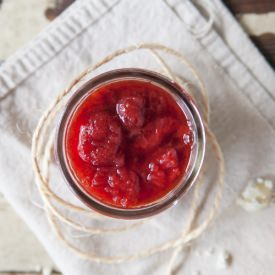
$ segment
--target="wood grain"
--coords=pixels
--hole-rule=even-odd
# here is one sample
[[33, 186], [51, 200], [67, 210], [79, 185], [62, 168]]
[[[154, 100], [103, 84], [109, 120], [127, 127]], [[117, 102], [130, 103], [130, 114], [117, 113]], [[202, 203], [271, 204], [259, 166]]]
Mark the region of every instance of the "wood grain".
[[260, 49], [262, 53], [273, 68], [275, 68], [275, 36], [274, 34], [266, 33], [265, 34], [258, 36], [251, 36], [251, 38], [255, 45]]
[[265, 13], [275, 11], [275, 1], [273, 0], [224, 0], [225, 5], [232, 11], [234, 15], [241, 13]]
[[22, 271], [31, 271], [36, 272], [42, 270], [55, 270], [54, 265], [42, 246], [35, 237], [34, 235], [27, 226], [15, 213], [0, 192], [0, 218], [1, 222], [0, 231], [0, 271], [0, 275], [6, 272], [6, 273]]
[[49, 7], [45, 10], [45, 15], [47, 19], [51, 21], [57, 17], [59, 15], [76, 0], [55, 0], [53, 6]]
[[[225, 4], [237, 19], [239, 15], [250, 14], [262, 14], [271, 12], [275, 12], [275, 0], [223, 0]], [[256, 37], [255, 35], [249, 37], [258, 48], [264, 56], [269, 64], [275, 69], [275, 35], [271, 33], [264, 33]], [[271, 28], [275, 29], [275, 24]]]

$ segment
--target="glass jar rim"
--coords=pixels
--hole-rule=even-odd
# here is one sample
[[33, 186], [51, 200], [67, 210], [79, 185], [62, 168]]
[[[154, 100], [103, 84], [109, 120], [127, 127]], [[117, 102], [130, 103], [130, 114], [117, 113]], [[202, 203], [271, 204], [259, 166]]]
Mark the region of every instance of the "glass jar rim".
[[[90, 208], [104, 215], [115, 218], [128, 219], [133, 219], [144, 218], [159, 213], [177, 203], [180, 197], [187, 193], [194, 183], [198, 176], [203, 162], [205, 151], [205, 130], [201, 116], [193, 100], [186, 90], [181, 87], [180, 85], [159, 73], [145, 69], [135, 68], [124, 68], [105, 72], [90, 79], [77, 89], [68, 101], [61, 116], [57, 129], [55, 147], [55, 151], [58, 164], [66, 181], [73, 192], [82, 202]], [[100, 201], [90, 195], [84, 190], [73, 176], [70, 170], [66, 156], [65, 145], [65, 140], [68, 122], [76, 107], [81, 100], [101, 86], [111, 82], [131, 79], [144, 81], [148, 81], [163, 88], [165, 90], [169, 92], [181, 101], [188, 109], [194, 122], [196, 129], [196, 155], [192, 166], [188, 176], [184, 172], [184, 176], [174, 188], [158, 200], [146, 205], [135, 208], [120, 208]]]

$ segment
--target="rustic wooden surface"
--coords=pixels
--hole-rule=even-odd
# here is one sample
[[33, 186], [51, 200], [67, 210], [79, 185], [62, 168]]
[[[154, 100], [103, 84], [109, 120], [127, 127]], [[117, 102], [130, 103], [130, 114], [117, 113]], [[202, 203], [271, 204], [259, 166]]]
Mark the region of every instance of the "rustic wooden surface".
[[[264, 34], [257, 36], [252, 35], [251, 38], [254, 43], [261, 51], [267, 60], [274, 69], [275, 67], [275, 35], [270, 33], [264, 33]], [[275, 29], [275, 24], [274, 27]]]
[[46, 8], [45, 13], [46, 18], [51, 21], [64, 11], [68, 6], [72, 4], [75, 0], [53, 0], [55, 1], [51, 1], [50, 5]]
[[[27, 227], [15, 213], [0, 194], [0, 220], [5, 221], [0, 227], [0, 275], [36, 275], [41, 274], [46, 275], [61, 274], [55, 271], [53, 262], [49, 258], [44, 250], [36, 239]], [[0, 60], [6, 58], [18, 48], [29, 40], [75, 0], [18, 0], [14, 1], [8, 0], [0, 0], [0, 20], [0, 25], [6, 27], [1, 29]], [[264, 55], [270, 64], [275, 68], [275, 0], [224, 0], [224, 2], [236, 17], [250, 36], [252, 40]], [[16, 27], [20, 21], [20, 30]], [[2, 6], [1, 2], [4, 2]]]
[[40, 244], [30, 230], [15, 213], [13, 209], [8, 204], [0, 193], [0, 220], [6, 222], [1, 222], [0, 231], [0, 275], [13, 273], [10, 272], [16, 272], [13, 274], [27, 274], [35, 272], [39, 274], [43, 271], [43, 275], [49, 275], [54, 268], [54, 265], [42, 246]]
[[224, 0], [223, 2], [226, 4], [233, 13], [233, 14], [258, 13], [265, 13], [273, 11], [275, 11], [275, 1], [273, 0]]
[[[271, 66], [275, 69], [275, 0], [224, 0], [224, 2], [228, 7], [231, 11], [237, 18], [250, 35], [252, 42], [257, 46]], [[257, 35], [254, 34], [254, 28], [262, 28], [262, 33], [257, 32]], [[251, 16], [253, 14], [253, 20], [248, 21]], [[269, 17], [270, 19], [269, 21], [265, 20]], [[253, 25], [252, 27], [249, 25]], [[248, 24], [246, 23], [251, 22]]]

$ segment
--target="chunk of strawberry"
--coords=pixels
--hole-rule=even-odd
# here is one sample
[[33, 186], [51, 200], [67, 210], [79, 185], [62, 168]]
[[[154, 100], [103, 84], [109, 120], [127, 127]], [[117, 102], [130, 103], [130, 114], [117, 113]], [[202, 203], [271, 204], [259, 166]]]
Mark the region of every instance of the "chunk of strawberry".
[[119, 168], [115, 170], [109, 175], [108, 181], [109, 185], [109, 186], [122, 192], [124, 195], [123, 197], [127, 199], [132, 201], [136, 201], [138, 199], [138, 195], [140, 190], [139, 181], [139, 179], [137, 175], [134, 171], [129, 170], [125, 168]]
[[127, 187], [131, 187], [134, 185], [138, 185], [139, 181], [139, 179], [137, 175], [134, 171], [129, 170], [126, 168], [117, 168], [111, 173], [109, 177], [108, 182], [111, 187], [121, 189], [119, 190], [125, 191], [129, 188]]
[[122, 133], [121, 128], [118, 121], [116, 119], [112, 118], [109, 122], [109, 130], [107, 134], [107, 136], [105, 136], [105, 140], [107, 140], [107, 143], [111, 144], [115, 144], [119, 146], [121, 144], [122, 138]]
[[[90, 162], [91, 164], [95, 166], [110, 165], [114, 162], [118, 162], [118, 159], [116, 159], [116, 154], [121, 143], [122, 139], [122, 133], [121, 128], [118, 122], [115, 118], [104, 112], [100, 112], [102, 113], [93, 114], [87, 125], [83, 125], [80, 127], [78, 147], [79, 156], [86, 162]], [[122, 162], [122, 158], [120, 156], [120, 163]]]
[[126, 208], [128, 204], [128, 199], [124, 197], [123, 196], [119, 190], [117, 189], [115, 189], [109, 186], [108, 186], [104, 189], [107, 193], [111, 194], [113, 202], [118, 205], [120, 205], [124, 208]]
[[142, 131], [140, 135], [135, 138], [133, 145], [135, 149], [147, 152], [150, 151], [154, 149], [161, 144], [163, 140], [173, 133], [177, 128], [178, 124], [175, 119], [174, 119], [170, 117], [166, 117], [162, 118], [159, 118], [147, 124], [143, 130]]
[[109, 130], [110, 117], [107, 113], [103, 112], [98, 113], [92, 114], [91, 118], [90, 118], [88, 127], [89, 129], [90, 138], [94, 140], [98, 140], [105, 139], [107, 134], [108, 134]]
[[125, 157], [122, 151], [118, 151], [120, 152], [117, 152], [113, 160], [113, 164], [117, 167], [121, 167], [124, 166], [125, 162]]
[[168, 148], [159, 156], [158, 161], [160, 165], [163, 169], [176, 168], [178, 165], [178, 158], [177, 151], [173, 148]]
[[165, 110], [166, 105], [165, 98], [157, 92], [152, 91], [148, 96], [149, 104], [149, 110], [152, 114], [156, 115], [161, 115]]
[[105, 192], [111, 194], [112, 198], [115, 202], [120, 198], [121, 198], [120, 193], [121, 192], [117, 189], [115, 189], [111, 187], [109, 185], [105, 187], [104, 190]]
[[148, 175], [147, 176], [147, 181], [158, 187], [162, 187], [165, 186], [166, 180], [166, 175], [164, 171], [157, 165], [154, 163], [150, 163], [149, 166], [150, 171]]
[[108, 179], [109, 173], [108, 169], [100, 168], [98, 168], [94, 176], [92, 181], [92, 185], [96, 187], [97, 186], [102, 186], [108, 184]]
[[107, 166], [112, 164], [117, 148], [116, 146], [110, 146], [104, 145], [106, 146], [97, 147], [93, 148], [93, 149], [90, 153], [90, 161], [92, 165], [97, 166]]
[[152, 160], [149, 164], [148, 167], [150, 171], [147, 176], [147, 180], [156, 186], [161, 187], [165, 186], [167, 182], [167, 180], [170, 182], [174, 180], [179, 176], [180, 172], [178, 168], [178, 160], [177, 151], [173, 148], [166, 148], [165, 150], [161, 149], [154, 154], [152, 158]]
[[81, 126], [79, 134], [78, 149], [79, 156], [82, 157], [80, 158], [86, 162], [90, 162], [91, 160], [90, 154], [93, 148], [90, 137], [90, 132], [89, 128], [85, 126]]
[[143, 126], [144, 122], [144, 101], [142, 98], [138, 97], [125, 97], [127, 98], [123, 98], [117, 103], [116, 108], [117, 113], [119, 117], [123, 123], [127, 128], [139, 128]]
[[175, 180], [179, 177], [181, 173], [179, 168], [170, 168], [172, 169], [168, 169], [167, 174], [169, 181], [171, 181], [171, 182]]

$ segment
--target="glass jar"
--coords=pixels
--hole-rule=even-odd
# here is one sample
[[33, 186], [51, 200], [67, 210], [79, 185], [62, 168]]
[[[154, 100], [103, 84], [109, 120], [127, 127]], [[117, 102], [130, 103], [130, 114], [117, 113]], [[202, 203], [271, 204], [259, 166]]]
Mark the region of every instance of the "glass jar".
[[[114, 218], [131, 219], [144, 218], [158, 213], [177, 203], [180, 198], [188, 191], [195, 182], [200, 171], [203, 162], [205, 150], [205, 132], [201, 116], [191, 96], [178, 84], [172, 81], [166, 77], [158, 73], [148, 70], [133, 68], [128, 68], [124, 69], [118, 69], [101, 74], [89, 80], [85, 83], [73, 94], [65, 108], [60, 121], [57, 131], [56, 146], [55, 145], [57, 159], [59, 166], [66, 181], [76, 196], [85, 204], [92, 209], [100, 213]], [[65, 143], [69, 122], [74, 112], [81, 101], [100, 87], [120, 80], [132, 80], [152, 83], [171, 95], [186, 116], [189, 124], [192, 128], [193, 142], [188, 165], [185, 172], [175, 187], [168, 193], [155, 201], [133, 208], [122, 208], [105, 203], [86, 192], [77, 179], [69, 163], [66, 153], [66, 148]]]

